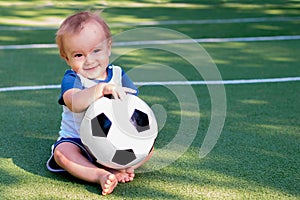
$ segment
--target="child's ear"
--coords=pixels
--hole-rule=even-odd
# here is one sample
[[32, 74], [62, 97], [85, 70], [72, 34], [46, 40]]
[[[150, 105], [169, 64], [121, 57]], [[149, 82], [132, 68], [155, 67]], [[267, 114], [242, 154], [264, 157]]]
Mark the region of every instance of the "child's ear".
[[69, 61], [68, 57], [66, 56], [62, 58], [67, 62]]
[[70, 67], [70, 61], [68, 57], [66, 56], [63, 57], [63, 58]]

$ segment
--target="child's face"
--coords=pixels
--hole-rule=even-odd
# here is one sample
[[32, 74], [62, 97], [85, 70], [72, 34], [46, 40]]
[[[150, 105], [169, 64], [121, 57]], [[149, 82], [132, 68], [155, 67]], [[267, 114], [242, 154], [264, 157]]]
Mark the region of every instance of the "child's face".
[[91, 79], [95, 79], [102, 80], [106, 78], [106, 69], [109, 63], [109, 57], [111, 53], [111, 40], [108, 41], [106, 37], [102, 27], [98, 23], [91, 21], [84, 25], [84, 27], [79, 33], [75, 34], [68, 34], [63, 38], [64, 48], [66, 55], [65, 59], [67, 63], [75, 72], [80, 74], [85, 77]]

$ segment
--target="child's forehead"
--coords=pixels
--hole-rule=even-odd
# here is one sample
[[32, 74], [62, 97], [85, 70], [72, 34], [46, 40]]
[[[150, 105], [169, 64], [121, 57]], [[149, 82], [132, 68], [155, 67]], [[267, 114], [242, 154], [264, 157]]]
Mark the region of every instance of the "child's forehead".
[[72, 52], [85, 51], [87, 52], [92, 50], [95, 48], [104, 48], [107, 46], [108, 42], [106, 38], [104, 33], [100, 35], [99, 31], [95, 31], [94, 29], [89, 29], [91, 28], [87, 27], [82, 31], [78, 33], [69, 34], [69, 36], [64, 39], [65, 46], [67, 50]]

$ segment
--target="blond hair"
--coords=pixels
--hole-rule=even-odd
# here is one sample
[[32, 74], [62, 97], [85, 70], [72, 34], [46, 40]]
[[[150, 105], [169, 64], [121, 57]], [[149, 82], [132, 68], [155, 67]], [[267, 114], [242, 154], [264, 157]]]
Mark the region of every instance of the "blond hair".
[[66, 58], [66, 54], [64, 48], [63, 41], [63, 37], [67, 34], [71, 34], [78, 33], [84, 28], [84, 24], [93, 20], [97, 22], [103, 29], [107, 40], [111, 40], [111, 33], [109, 27], [102, 17], [100, 17], [100, 12], [90, 12], [86, 11], [84, 12], [80, 12], [70, 16], [65, 19], [61, 25], [56, 33], [56, 43], [59, 49], [60, 56], [63, 58]]

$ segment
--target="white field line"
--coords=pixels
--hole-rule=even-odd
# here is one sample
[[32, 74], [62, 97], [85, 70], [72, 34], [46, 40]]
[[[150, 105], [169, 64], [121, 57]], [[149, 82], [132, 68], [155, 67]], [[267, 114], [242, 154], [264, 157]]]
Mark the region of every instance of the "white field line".
[[[286, 36], [271, 36], [251, 37], [247, 37], [225, 38], [209, 38], [191, 39], [169, 40], [158, 40], [140, 41], [120, 42], [116, 42], [112, 45], [116, 47], [121, 46], [130, 46], [149, 45], [153, 45], [174, 44], [185, 44], [198, 42], [199, 43], [214, 43], [235, 42], [248, 42], [269, 41], [273, 41], [294, 40], [300, 40], [300, 35], [290, 35]], [[21, 49], [30, 49], [57, 48], [56, 44], [25, 44], [23, 45], [0, 45], [0, 50]]]
[[[224, 80], [196, 81], [176, 81], [154, 82], [135, 82], [134, 84], [137, 86], [155, 86], [160, 85], [164, 86], [173, 85], [227, 85], [246, 84], [267, 83], [276, 83], [287, 82], [300, 81], [300, 77], [287, 77], [285, 78], [279, 78], [257, 79], [253, 79], [231, 80]], [[37, 86], [22, 86], [6, 87], [0, 88], [0, 92], [15, 91], [24, 91], [35, 90], [54, 89], [58, 89], [62, 86], [58, 85], [41, 85]]]
[[132, 46], [147, 45], [151, 45], [156, 44], [154, 45], [173, 44], [185, 44], [198, 42], [199, 43], [213, 43], [234, 42], [247, 42], [266, 41], [270, 41], [291, 40], [298, 40], [300, 39], [300, 35], [291, 35], [289, 36], [271, 36], [251, 37], [246, 37], [226, 38], [210, 38], [190, 39], [169, 40], [159, 40], [141, 41], [121, 42], [117, 42], [116, 41], [115, 46]]
[[[192, 20], [178, 20], [156, 21], [149, 21], [143, 22], [129, 23], [123, 22], [125, 23], [110, 23], [110, 27], [114, 27], [135, 26], [145, 26], [166, 25], [175, 25], [196, 24], [219, 24], [240, 23], [251, 23], [272, 22], [278, 22], [295, 21], [300, 20], [300, 17], [263, 17], [259, 18], [243, 18], [221, 19], [214, 19]], [[0, 30], [7, 31], [16, 31], [37, 30], [55, 30], [59, 27], [33, 27], [27, 26], [29, 27], [23, 26], [0, 26]]]

